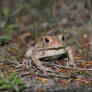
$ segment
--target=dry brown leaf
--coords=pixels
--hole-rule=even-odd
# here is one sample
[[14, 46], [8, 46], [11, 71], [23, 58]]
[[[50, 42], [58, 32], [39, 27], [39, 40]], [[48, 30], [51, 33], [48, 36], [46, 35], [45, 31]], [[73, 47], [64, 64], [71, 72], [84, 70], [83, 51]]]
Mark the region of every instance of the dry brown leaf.
[[89, 84], [89, 82], [87, 81], [85, 81], [85, 84]]
[[83, 57], [77, 56], [73, 58], [75, 59], [73, 60], [78, 60], [82, 58]]
[[85, 64], [80, 64], [80, 67], [85, 69], [86, 68]]
[[79, 78], [74, 80], [78, 81], [76, 82], [84, 82], [86, 80]]
[[86, 65], [87, 64], [92, 64], [92, 61], [87, 61]]
[[40, 88], [38, 92], [47, 92], [42, 88]]
[[60, 80], [60, 83], [62, 87], [68, 87], [69, 85], [69, 81], [67, 80]]
[[24, 57], [22, 57], [18, 60], [20, 61], [24, 61]]
[[45, 78], [39, 78], [39, 79], [42, 83], [46, 83], [47, 79]]
[[67, 69], [63, 69], [61, 70], [59, 71], [61, 72], [67, 72]]

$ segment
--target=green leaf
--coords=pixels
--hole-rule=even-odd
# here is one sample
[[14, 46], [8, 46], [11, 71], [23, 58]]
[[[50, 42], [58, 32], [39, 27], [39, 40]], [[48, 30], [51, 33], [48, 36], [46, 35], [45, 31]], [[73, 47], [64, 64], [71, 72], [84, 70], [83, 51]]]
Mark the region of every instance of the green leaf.
[[18, 85], [22, 83], [22, 78], [18, 78], [15, 83], [15, 85]]
[[24, 85], [22, 85], [18, 88], [21, 90], [26, 88], [26, 86]]
[[19, 25], [15, 24], [11, 24], [7, 26], [9, 27], [6, 29], [10, 30], [19, 28]]
[[4, 77], [2, 72], [0, 70], [0, 78], [3, 78]]
[[[0, 78], [0, 91], [1, 92], [1, 90], [7, 89], [7, 90], [11, 91], [12, 90], [13, 91], [20, 92], [21, 88], [22, 89], [26, 87], [22, 84], [22, 78], [18, 78], [17, 74], [16, 76], [14, 72], [13, 71], [10, 75], [9, 79], [5, 78], [4, 77]], [[2, 75], [2, 74], [1, 73], [1, 75]]]
[[14, 78], [11, 82], [14, 86], [15, 84], [17, 79], [17, 75], [16, 74]]
[[8, 35], [3, 35], [5, 36], [0, 36], [0, 41], [3, 40], [12, 40], [12, 37]]
[[5, 85], [0, 86], [0, 90], [7, 89], [11, 89], [12, 88], [11, 85], [7, 84], [3, 84]]
[[13, 89], [11, 84], [7, 84], [7, 89]]
[[0, 79], [0, 85], [6, 84], [8, 81], [5, 79]]
[[16, 92], [19, 92], [19, 88], [20, 87], [16, 86], [15, 87]]
[[10, 81], [14, 80], [15, 76], [15, 73], [13, 71], [10, 75], [9, 79]]
[[5, 22], [3, 22], [0, 18], [0, 27], [3, 28], [4, 28], [5, 24]]
[[10, 13], [10, 9], [8, 8], [2, 8], [2, 11], [6, 19], [7, 17], [8, 19], [8, 17]]

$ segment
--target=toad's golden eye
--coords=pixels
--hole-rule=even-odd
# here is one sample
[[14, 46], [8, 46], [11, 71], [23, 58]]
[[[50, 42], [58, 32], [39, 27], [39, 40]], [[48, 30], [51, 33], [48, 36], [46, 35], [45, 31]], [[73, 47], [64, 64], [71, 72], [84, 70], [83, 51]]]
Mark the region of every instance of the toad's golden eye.
[[63, 42], [65, 39], [65, 37], [63, 35], [61, 39]]
[[45, 38], [45, 42], [48, 43], [49, 43], [49, 39], [47, 38]]

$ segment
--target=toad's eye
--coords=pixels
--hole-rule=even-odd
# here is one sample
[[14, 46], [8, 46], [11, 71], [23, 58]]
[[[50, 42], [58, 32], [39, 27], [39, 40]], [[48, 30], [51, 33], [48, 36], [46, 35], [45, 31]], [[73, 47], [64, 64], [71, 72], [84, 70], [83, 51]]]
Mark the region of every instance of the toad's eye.
[[49, 43], [49, 39], [45, 38], [45, 42], [48, 43]]
[[60, 39], [63, 41], [65, 40], [64, 36]]

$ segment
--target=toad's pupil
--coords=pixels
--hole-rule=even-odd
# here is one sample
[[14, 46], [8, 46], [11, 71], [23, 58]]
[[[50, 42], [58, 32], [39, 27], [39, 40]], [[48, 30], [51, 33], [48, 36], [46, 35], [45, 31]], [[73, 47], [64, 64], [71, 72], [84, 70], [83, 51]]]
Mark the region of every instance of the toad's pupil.
[[63, 35], [62, 40], [63, 42], [65, 39]]
[[45, 37], [45, 42], [48, 43], [50, 41], [46, 38]]

